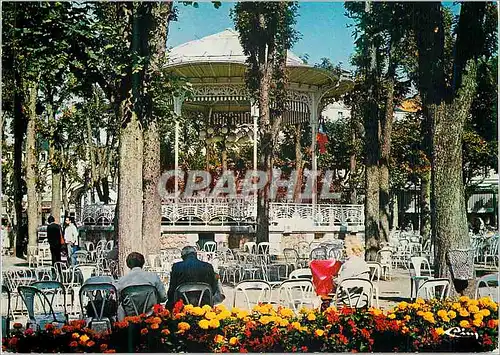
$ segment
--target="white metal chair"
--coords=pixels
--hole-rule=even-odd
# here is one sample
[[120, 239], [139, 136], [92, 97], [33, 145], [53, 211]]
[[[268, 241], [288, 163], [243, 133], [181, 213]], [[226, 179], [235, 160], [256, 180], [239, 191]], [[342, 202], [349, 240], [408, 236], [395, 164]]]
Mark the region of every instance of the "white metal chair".
[[257, 245], [257, 252], [258, 254], [269, 255], [270, 247], [270, 243], [268, 242], [262, 242]]
[[38, 256], [37, 258], [38, 250], [38, 246], [28, 246], [27, 249], [27, 255], [28, 267], [30, 268], [39, 266], [38, 265]]
[[373, 286], [374, 295], [376, 302], [376, 307], [379, 308], [379, 290], [378, 283], [381, 277], [382, 271], [382, 267], [380, 263], [376, 262], [367, 262], [367, 264], [370, 270], [370, 281], [372, 282]]
[[493, 301], [498, 302], [499, 298], [499, 273], [494, 273], [492, 274], [488, 274], [483, 276], [476, 281], [475, 298], [477, 299], [481, 297], [490, 297]]
[[411, 257], [410, 260], [410, 268], [409, 268], [411, 287], [411, 293], [410, 293], [412, 300], [414, 297], [414, 291], [416, 292], [419, 288], [420, 281], [425, 281], [432, 278], [432, 272], [429, 261], [424, 257]]
[[292, 309], [297, 312], [302, 308], [307, 306], [311, 308], [315, 307], [315, 300], [316, 296], [314, 292], [314, 286], [310, 280], [296, 279], [291, 280], [286, 280], [282, 282], [279, 288], [279, 298], [280, 304], [284, 305]]
[[257, 251], [257, 244], [254, 242], [245, 242], [243, 246], [244, 253], [245, 252], [251, 253], [256, 253]]
[[212, 241], [206, 241], [203, 247], [203, 251], [209, 253], [215, 253], [217, 249], [217, 243]]
[[382, 270], [382, 275], [386, 280], [388, 279], [390, 280], [392, 276], [392, 262], [393, 264], [392, 257], [393, 251], [389, 248], [383, 248], [377, 252], [377, 259], [381, 266]]
[[[430, 279], [423, 282], [418, 289], [417, 294], [417, 298], [419, 297], [425, 300], [436, 299], [443, 300], [449, 296], [450, 288], [450, 283], [448, 279], [442, 278], [437, 278], [435, 279]], [[437, 293], [440, 287], [442, 292]]]
[[246, 305], [246, 308], [250, 310], [256, 305], [260, 303], [270, 303], [272, 294], [271, 289], [271, 285], [265, 281], [259, 280], [246, 280], [237, 284], [234, 289], [233, 298], [233, 307], [237, 307], [237, 296], [241, 294], [244, 296], [244, 300]]
[[75, 268], [78, 270], [82, 273], [83, 277], [83, 282], [84, 282], [97, 272], [97, 265], [93, 264], [95, 265], [79, 265]]
[[341, 281], [341, 282], [337, 288], [335, 298], [335, 302], [337, 306], [347, 306], [353, 308], [372, 307], [373, 291], [373, 285], [371, 281], [365, 279], [359, 278], [348, 278]]
[[312, 273], [310, 268], [300, 268], [302, 269], [297, 269], [291, 272], [289, 276], [289, 279], [307, 279], [311, 280], [312, 278]]

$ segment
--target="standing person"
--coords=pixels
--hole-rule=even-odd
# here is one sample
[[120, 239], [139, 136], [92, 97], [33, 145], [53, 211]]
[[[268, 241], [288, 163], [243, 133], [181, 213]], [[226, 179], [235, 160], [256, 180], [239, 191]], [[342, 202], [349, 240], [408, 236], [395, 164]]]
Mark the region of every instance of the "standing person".
[[66, 216], [65, 221], [66, 227], [64, 233], [65, 240], [67, 245], [68, 253], [68, 261], [72, 265], [76, 265], [76, 258], [73, 254], [79, 249], [78, 236], [79, 234], [77, 229], [72, 218]]
[[54, 217], [51, 214], [48, 218], [47, 235], [48, 242], [49, 242], [52, 260], [52, 266], [56, 262], [60, 262], [61, 260], [62, 233], [60, 226], [55, 221]]

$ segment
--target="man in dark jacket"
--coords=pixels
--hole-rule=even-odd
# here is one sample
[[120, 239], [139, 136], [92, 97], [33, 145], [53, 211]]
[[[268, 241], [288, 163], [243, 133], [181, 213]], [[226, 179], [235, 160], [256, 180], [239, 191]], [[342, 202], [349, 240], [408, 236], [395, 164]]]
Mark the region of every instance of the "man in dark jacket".
[[54, 217], [52, 215], [48, 217], [49, 226], [48, 224], [47, 229], [47, 237], [50, 247], [51, 254], [52, 258], [52, 266], [56, 262], [61, 262], [61, 240], [62, 234], [61, 229], [59, 225], [55, 223]]
[[[169, 288], [167, 296], [169, 297], [166, 305], [168, 309], [172, 309], [177, 299], [174, 298], [175, 291], [180, 284], [187, 283], [206, 283], [210, 285], [212, 290], [213, 295], [217, 289], [217, 281], [214, 270], [212, 265], [206, 262], [201, 261], [197, 259], [197, 252], [195, 248], [191, 246], [187, 246], [182, 249], [181, 254], [183, 261], [173, 264], [170, 277]], [[208, 303], [204, 298], [203, 302], [208, 305]]]

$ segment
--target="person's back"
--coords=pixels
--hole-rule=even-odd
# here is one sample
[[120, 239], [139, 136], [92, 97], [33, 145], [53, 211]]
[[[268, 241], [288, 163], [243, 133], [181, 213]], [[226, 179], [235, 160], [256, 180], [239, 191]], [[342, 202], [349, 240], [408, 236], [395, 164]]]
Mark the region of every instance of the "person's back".
[[50, 246], [56, 246], [61, 245], [61, 231], [60, 227], [57, 223], [53, 222], [47, 226], [47, 238]]
[[[165, 288], [158, 275], [155, 273], [144, 271], [142, 268], [145, 262], [143, 254], [134, 252], [128, 255], [126, 262], [127, 266], [131, 269], [127, 274], [123, 276], [115, 283], [118, 293], [121, 294], [122, 290], [129, 286], [150, 285], [154, 286], [156, 289], [156, 299], [149, 299], [148, 304], [145, 308], [151, 308], [156, 303], [161, 302], [165, 302], [167, 299]], [[132, 309], [131, 305], [127, 304], [122, 304], [123, 307], [128, 314]], [[143, 300], [138, 300], [141, 301], [146, 302], [147, 296], [145, 293]], [[144, 304], [135, 304], [139, 308], [143, 308]]]
[[168, 294], [167, 308], [172, 308], [177, 299], [175, 299], [175, 291], [177, 287], [185, 283], [205, 283], [211, 286], [212, 294], [214, 294], [217, 289], [217, 280], [215, 276], [215, 272], [212, 265], [197, 259], [196, 249], [193, 247], [184, 247], [181, 254], [182, 255], [183, 261], [173, 264], [171, 272]]

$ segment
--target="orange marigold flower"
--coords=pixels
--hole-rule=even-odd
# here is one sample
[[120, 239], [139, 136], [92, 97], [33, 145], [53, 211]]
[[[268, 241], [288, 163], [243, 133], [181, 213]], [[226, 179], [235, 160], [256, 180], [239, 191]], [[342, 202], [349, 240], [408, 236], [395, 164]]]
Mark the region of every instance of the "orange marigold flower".
[[314, 333], [316, 336], [320, 337], [324, 335], [324, 331], [320, 329], [316, 329]]
[[229, 341], [229, 343], [231, 346], [235, 346], [238, 342], [238, 339], [235, 337], [231, 337]]
[[83, 334], [85, 335], [80, 336], [80, 341], [84, 343], [88, 341], [90, 339], [87, 335]]
[[95, 345], [95, 342], [91, 340], [92, 341], [88, 341], [86, 345], [87, 347], [91, 347]]
[[72, 338], [75, 339], [79, 339], [80, 337], [79, 333], [76, 333], [76, 332], [72, 334]]
[[470, 326], [469, 322], [466, 320], [462, 320], [463, 321], [460, 321], [459, 325], [461, 326], [459, 327], [468, 328]]
[[148, 333], [148, 329], [147, 328], [143, 328], [142, 330], [141, 328], [141, 335], [144, 335]]
[[217, 344], [218, 343], [224, 342], [224, 336], [223, 336], [219, 334], [215, 336], [214, 340]]
[[52, 330], [54, 329], [54, 325], [50, 323], [49, 323], [45, 325], [45, 329], [48, 330]]
[[54, 328], [53, 334], [56, 335], [60, 335], [62, 333], [61, 329], [56, 328], [55, 330]]
[[101, 344], [100, 347], [100, 351], [105, 352], [103, 351], [107, 350], [108, 346], [107, 344]]
[[155, 330], [158, 329], [159, 329], [159, 324], [158, 323], [154, 323], [151, 325], [151, 329]]
[[69, 346], [72, 347], [77, 347], [78, 345], [79, 344], [75, 341], [73, 341], [69, 343]]
[[180, 322], [178, 325], [178, 329], [182, 331], [186, 331], [190, 329], [190, 327], [189, 323], [184, 322]]
[[170, 330], [168, 329], [163, 329], [161, 332], [161, 334], [166, 336], [170, 334]]

